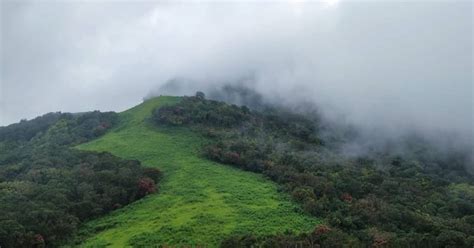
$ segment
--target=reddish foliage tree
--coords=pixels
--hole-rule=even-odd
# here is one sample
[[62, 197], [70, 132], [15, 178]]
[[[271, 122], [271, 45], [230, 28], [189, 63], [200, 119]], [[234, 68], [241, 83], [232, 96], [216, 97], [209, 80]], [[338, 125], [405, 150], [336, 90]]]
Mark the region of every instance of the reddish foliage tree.
[[353, 199], [351, 195], [348, 193], [343, 193], [340, 198], [342, 198], [340, 199], [346, 202], [351, 203]]
[[373, 238], [373, 240], [372, 247], [376, 248], [385, 247], [388, 245], [388, 240], [386, 236], [382, 235], [375, 235]]
[[138, 189], [139, 187], [138, 194], [141, 196], [143, 196], [156, 192], [155, 183], [151, 178], [147, 177], [142, 177], [138, 182]]
[[331, 228], [325, 225], [320, 225], [314, 230], [314, 234], [319, 235], [317, 236], [328, 233], [331, 231]]
[[33, 238], [33, 247], [44, 247], [45, 243], [45, 241], [42, 235], [40, 234], [35, 234]]
[[45, 242], [44, 241], [44, 239], [42, 235], [40, 234], [36, 234], [34, 237], [35, 241], [41, 243]]
[[100, 127], [104, 128], [102, 129], [106, 129], [110, 128], [110, 124], [106, 123], [107, 122], [102, 122], [100, 125]]

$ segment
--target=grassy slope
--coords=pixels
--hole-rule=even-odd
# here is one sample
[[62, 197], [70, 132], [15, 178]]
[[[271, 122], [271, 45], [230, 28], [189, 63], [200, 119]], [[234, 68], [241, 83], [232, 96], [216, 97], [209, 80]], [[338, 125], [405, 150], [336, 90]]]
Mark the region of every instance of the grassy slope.
[[161, 97], [152, 99], [121, 114], [122, 125], [97, 140], [80, 146], [81, 149], [107, 151], [124, 158], [140, 160], [145, 166], [156, 166], [164, 171], [165, 177], [161, 184], [160, 194], [150, 196], [102, 218], [88, 223], [81, 231], [92, 235], [83, 246], [95, 246], [110, 245], [116, 247], [122, 247], [132, 243], [136, 245], [155, 244], [196, 244], [216, 246], [222, 238], [232, 233], [244, 233], [267, 234], [289, 230], [297, 232], [305, 232], [314, 228], [318, 220], [298, 212], [296, 206], [285, 196], [277, 192], [276, 185], [256, 174], [239, 170], [203, 159], [198, 155], [198, 147], [205, 140], [186, 128], [156, 128], [147, 121], [153, 108], [165, 104], [171, 104], [180, 100], [176, 97]]

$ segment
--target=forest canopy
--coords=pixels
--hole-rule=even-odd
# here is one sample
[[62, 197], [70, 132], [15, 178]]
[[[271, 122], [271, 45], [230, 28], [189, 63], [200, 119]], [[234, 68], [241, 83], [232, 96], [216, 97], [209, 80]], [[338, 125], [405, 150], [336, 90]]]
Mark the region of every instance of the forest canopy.
[[379, 152], [357, 157], [347, 157], [340, 153], [337, 147], [350, 138], [341, 134], [345, 130], [327, 130], [317, 116], [307, 116], [278, 108], [263, 108], [259, 111], [211, 100], [206, 100], [202, 94], [194, 97], [186, 97], [178, 104], [154, 109], [153, 120], [158, 125], [187, 126], [195, 129], [211, 140], [209, 145], [202, 147], [203, 156], [215, 161], [263, 174], [280, 185], [306, 212], [325, 219], [326, 226], [319, 226], [310, 234], [286, 234], [264, 237], [255, 237], [248, 235], [231, 237], [222, 243], [222, 247], [237, 246], [294, 246], [299, 244], [310, 247], [315, 244], [332, 247], [350, 244], [366, 246], [378, 246], [427, 245], [431, 247], [472, 247], [474, 243], [474, 178], [465, 169], [464, 159], [468, 154], [453, 153], [447, 156], [437, 153], [435, 147], [415, 137], [404, 141], [412, 146], [411, 153], [402, 154], [391, 151]]
[[81, 114], [57, 113], [50, 113], [29, 121], [24, 120], [19, 123], [0, 128], [0, 247], [58, 247], [72, 237], [82, 222], [97, 217], [157, 191], [157, 184], [160, 178], [160, 170], [142, 167], [139, 161], [121, 159], [105, 152], [100, 153], [77, 150], [69, 147], [101, 136], [118, 122], [117, 114], [112, 112], [103, 113], [95, 111]]

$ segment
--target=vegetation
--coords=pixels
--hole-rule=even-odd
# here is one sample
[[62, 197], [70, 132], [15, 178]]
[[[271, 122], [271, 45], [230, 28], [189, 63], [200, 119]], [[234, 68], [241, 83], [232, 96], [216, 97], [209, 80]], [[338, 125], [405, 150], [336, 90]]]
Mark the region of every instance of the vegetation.
[[160, 179], [160, 171], [151, 169], [143, 169], [138, 161], [123, 160], [108, 153], [100, 153], [80, 151], [69, 149], [68, 146], [80, 143], [99, 136], [117, 122], [117, 115], [113, 113], [90, 112], [77, 115], [57, 113], [50, 113], [32, 120], [0, 128], [0, 247], [54, 247], [62, 244], [75, 233], [81, 223], [116, 209], [156, 191], [155, 183]]
[[279, 184], [306, 212], [318, 217], [323, 217], [327, 226], [321, 226], [306, 234], [284, 234], [261, 237], [250, 234], [231, 236], [222, 243], [222, 247], [237, 246], [248, 247], [253, 246], [276, 247], [321, 245], [325, 247], [349, 245], [358, 246], [403, 246], [424, 245], [430, 247], [472, 247], [474, 243], [474, 179], [465, 169], [464, 158], [469, 154], [441, 154], [432, 146], [415, 137], [405, 140], [410, 152], [400, 153], [389, 151], [373, 153], [369, 155], [349, 158], [339, 153], [337, 147], [345, 141], [339, 134], [327, 135], [328, 130], [315, 118], [310, 118], [278, 109], [265, 109], [261, 111], [250, 111], [246, 108], [208, 100], [201, 96], [185, 97], [179, 104], [155, 109], [152, 119], [160, 126], [190, 126], [212, 139], [211, 143], [202, 145], [202, 154], [212, 160], [262, 174]]
[[278, 192], [277, 185], [257, 174], [222, 165], [205, 159], [200, 153], [200, 148], [207, 143], [207, 138], [187, 128], [161, 126], [157, 128], [151, 121], [152, 111], [156, 108], [176, 104], [183, 98], [173, 97], [160, 97], [151, 99], [136, 107], [120, 114], [120, 125], [100, 138], [85, 144], [80, 145], [80, 149], [95, 151], [108, 151], [123, 158], [140, 160], [144, 165], [161, 168], [164, 177], [160, 183], [160, 194], [150, 196], [88, 223], [81, 229], [78, 241], [86, 240], [80, 246], [87, 247], [102, 247], [106, 246], [119, 247], [133, 246], [140, 247], [169, 246], [186, 247], [196, 245], [215, 247], [229, 235], [242, 235], [250, 233], [256, 236], [265, 236], [290, 231], [294, 233], [308, 232], [318, 224], [319, 220], [306, 214], [284, 194]]
[[247, 247], [392, 247], [407, 246], [446, 247], [472, 247], [474, 243], [474, 179], [465, 169], [466, 153], [443, 153], [416, 136], [404, 140], [406, 149], [400, 152], [392, 148], [376, 149], [364, 156], [348, 157], [341, 153], [341, 146], [358, 135], [352, 130], [325, 125], [317, 115], [302, 115], [281, 108], [257, 106], [258, 111], [207, 99], [199, 92], [195, 97], [156, 97], [120, 114], [93, 112], [77, 114], [52, 113], [27, 121], [0, 128], [0, 247], [52, 247], [66, 245], [79, 245], [83, 247], [170, 246]]

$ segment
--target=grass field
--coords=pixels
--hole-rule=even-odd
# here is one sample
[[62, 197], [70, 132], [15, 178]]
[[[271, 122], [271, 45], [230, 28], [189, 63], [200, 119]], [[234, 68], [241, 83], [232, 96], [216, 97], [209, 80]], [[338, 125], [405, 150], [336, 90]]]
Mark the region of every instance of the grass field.
[[164, 173], [164, 178], [160, 185], [160, 193], [152, 195], [99, 219], [89, 222], [81, 229], [81, 233], [89, 237], [81, 246], [88, 247], [123, 247], [130, 246], [147, 247], [158, 244], [175, 245], [201, 245], [211, 247], [217, 246], [221, 240], [229, 234], [250, 233], [261, 235], [283, 232], [289, 230], [296, 232], [306, 232], [311, 230], [320, 222], [316, 219], [304, 214], [283, 194], [277, 192], [277, 186], [260, 175], [244, 171], [209, 161], [199, 156], [199, 146], [206, 140], [188, 129], [180, 128], [159, 128], [152, 125], [148, 120], [153, 109], [159, 105], [176, 103], [181, 98], [175, 97], [159, 97], [147, 101], [142, 104], [120, 114], [122, 122], [117, 128], [99, 139], [80, 146], [80, 149], [100, 151], [108, 151], [123, 158], [140, 160], [145, 166], [159, 167]]

